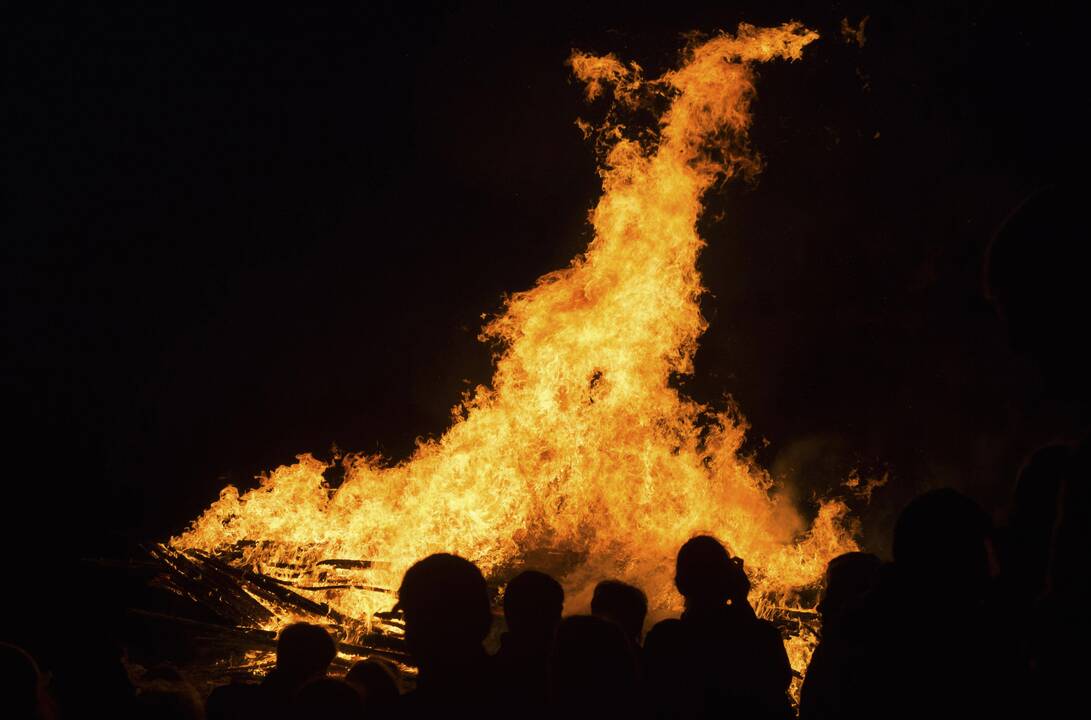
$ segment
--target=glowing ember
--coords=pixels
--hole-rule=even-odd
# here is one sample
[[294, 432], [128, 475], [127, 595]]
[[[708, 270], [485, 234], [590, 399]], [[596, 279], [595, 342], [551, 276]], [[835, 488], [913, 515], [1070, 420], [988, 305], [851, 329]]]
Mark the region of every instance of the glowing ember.
[[[496, 578], [536, 555], [565, 559], [556, 569], [568, 591], [568, 612], [586, 609], [594, 582], [615, 576], [647, 590], [653, 621], [681, 606], [672, 583], [674, 556], [681, 544], [696, 533], [713, 533], [746, 560], [758, 612], [796, 603], [796, 592], [819, 581], [829, 558], [855, 548], [844, 503], [825, 502], [809, 530], [792, 505], [777, 495], [770, 475], [738, 454], [745, 429], [733, 415], [695, 403], [670, 386], [672, 373], [690, 373], [697, 340], [706, 327], [697, 302], [704, 290], [695, 263], [703, 244], [695, 229], [703, 195], [718, 179], [758, 168], [746, 145], [754, 61], [797, 58], [817, 34], [791, 22], [773, 30], [741, 25], [736, 36], [722, 34], [686, 50], [681, 68], [649, 81], [637, 65], [576, 52], [569, 63], [591, 98], [612, 89], [616, 103], [605, 124], [595, 131], [602, 152], [603, 195], [590, 216], [596, 233], [586, 252], [562, 270], [546, 274], [533, 289], [510, 296], [502, 313], [486, 325], [481, 338], [501, 342], [491, 387], [479, 386], [453, 410], [454, 423], [441, 438], [421, 443], [410, 459], [389, 468], [373, 457], [347, 458], [344, 483], [332, 491], [322, 477], [327, 465], [307, 455], [263, 478], [260, 487], [242, 495], [232, 486], [172, 545], [216, 552], [244, 541], [270, 541], [247, 544], [237, 564], [265, 568], [287, 562], [308, 567], [330, 557], [378, 560], [365, 571], [369, 586], [395, 588], [409, 564], [435, 551], [452, 551], [471, 559]], [[323, 599], [342, 613], [363, 619], [395, 602], [390, 593], [343, 587], [321, 590]], [[618, 114], [653, 100], [665, 106], [655, 138], [627, 138]], [[808, 637], [789, 638], [793, 666], [800, 671], [811, 651]]]

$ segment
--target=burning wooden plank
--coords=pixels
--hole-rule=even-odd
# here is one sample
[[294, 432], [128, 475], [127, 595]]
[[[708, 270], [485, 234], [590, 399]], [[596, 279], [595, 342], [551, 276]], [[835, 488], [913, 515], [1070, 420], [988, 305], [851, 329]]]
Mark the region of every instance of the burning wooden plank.
[[156, 580], [156, 584], [189, 599], [211, 611], [217, 616], [237, 626], [261, 627], [273, 621], [274, 613], [250, 594], [246, 593], [234, 577], [211, 567], [186, 553], [179, 552], [163, 545], [157, 545], [149, 550], [150, 556], [162, 563], [165, 574]]
[[[356, 584], [318, 586], [302, 585], [269, 576], [250, 568], [232, 565], [228, 558], [240, 562], [241, 556], [230, 551], [221, 556], [198, 550], [181, 550], [158, 544], [149, 550], [150, 556], [159, 562], [163, 571], [156, 581], [157, 585], [189, 599], [236, 627], [269, 629], [277, 624], [277, 618], [298, 618], [327, 625], [336, 636], [364, 655], [370, 650], [404, 655], [403, 643], [400, 637], [403, 627], [398, 613], [378, 613], [370, 618], [352, 618], [323, 602], [302, 593], [350, 588], [382, 593], [392, 593], [386, 588]], [[325, 564], [353, 568], [372, 567], [372, 561], [335, 560]], [[306, 569], [301, 566], [300, 573], [305, 574]]]

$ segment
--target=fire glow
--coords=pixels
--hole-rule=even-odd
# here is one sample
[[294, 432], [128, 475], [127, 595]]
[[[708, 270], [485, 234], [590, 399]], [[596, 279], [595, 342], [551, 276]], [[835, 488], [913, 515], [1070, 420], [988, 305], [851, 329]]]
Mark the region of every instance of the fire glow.
[[[282, 562], [311, 567], [328, 558], [369, 559], [368, 586], [395, 589], [408, 565], [429, 554], [443, 550], [468, 557], [495, 579], [546, 554], [565, 561], [552, 569], [566, 587], [568, 613], [586, 610], [594, 583], [609, 576], [633, 583], [648, 592], [651, 621], [680, 609], [681, 599], [672, 586], [674, 557], [681, 544], [697, 533], [714, 534], [746, 561], [759, 614], [798, 604], [798, 592], [819, 582], [829, 558], [856, 548], [847, 506], [839, 500], [823, 501], [810, 528], [766, 472], [739, 453], [746, 429], [734, 414], [684, 398], [669, 382], [674, 374], [691, 374], [698, 339], [707, 326], [698, 306], [704, 288], [695, 264], [704, 243], [695, 230], [705, 192], [722, 179], [759, 168], [748, 147], [749, 105], [754, 93], [752, 63], [780, 58], [795, 61], [818, 35], [795, 22], [767, 30], [741, 24], [735, 36], [722, 34], [687, 48], [680, 68], [648, 80], [636, 64], [575, 52], [569, 62], [590, 100], [612, 91], [615, 106], [601, 127], [580, 126], [598, 142], [603, 193], [590, 216], [595, 238], [567, 268], [543, 276], [532, 289], [509, 296], [501, 313], [485, 325], [481, 338], [499, 345], [491, 386], [478, 386], [453, 409], [453, 424], [440, 438], [421, 442], [408, 460], [392, 465], [365, 455], [346, 457], [344, 482], [333, 490], [322, 476], [328, 465], [308, 455], [261, 478], [261, 486], [242, 495], [232, 486], [171, 545], [210, 552], [245, 545], [236, 565], [259, 570]], [[364, 621], [394, 604], [391, 592], [343, 586], [317, 590], [332, 609]], [[631, 137], [618, 119], [624, 111], [651, 105], [666, 106], [654, 136]], [[787, 641], [794, 668], [803, 671], [809, 652], [807, 638], [793, 636]]]

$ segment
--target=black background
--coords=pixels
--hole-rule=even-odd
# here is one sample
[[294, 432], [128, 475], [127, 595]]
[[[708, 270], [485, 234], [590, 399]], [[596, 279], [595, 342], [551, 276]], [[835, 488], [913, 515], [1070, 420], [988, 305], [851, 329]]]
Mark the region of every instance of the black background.
[[[4, 263], [6, 365], [5, 546], [15, 560], [116, 554], [183, 529], [229, 481], [249, 486], [254, 475], [309, 451], [328, 458], [332, 446], [404, 459], [418, 437], [441, 433], [462, 390], [490, 377], [489, 349], [476, 341], [482, 314], [498, 311], [504, 293], [525, 288], [581, 251], [590, 237], [586, 217], [599, 192], [593, 153], [573, 124], [577, 117], [597, 119], [563, 64], [573, 47], [639, 61], [652, 76], [673, 65], [684, 33], [800, 19], [823, 35], [799, 63], [760, 66], [752, 136], [768, 167], [755, 184], [732, 183], [710, 196], [702, 233], [710, 245], [701, 258], [710, 326], [684, 390], [707, 402], [731, 394], [753, 426], [753, 451], [805, 501], [855, 469], [892, 476], [864, 514], [866, 541], [879, 552], [894, 511], [920, 488], [947, 484], [965, 488], [991, 510], [1001, 511], [1022, 456], [1070, 423], [1072, 409], [1043, 390], [1032, 367], [1008, 350], [1003, 327], [980, 292], [981, 254], [996, 227], [1027, 193], [1076, 169], [1082, 95], [1073, 17], [1067, 8], [1039, 3], [1014, 11], [1005, 3], [665, 3], [417, 5], [361, 2], [336, 6], [161, 3], [37, 9], [8, 27]], [[842, 38], [839, 24], [868, 16], [863, 47]]]

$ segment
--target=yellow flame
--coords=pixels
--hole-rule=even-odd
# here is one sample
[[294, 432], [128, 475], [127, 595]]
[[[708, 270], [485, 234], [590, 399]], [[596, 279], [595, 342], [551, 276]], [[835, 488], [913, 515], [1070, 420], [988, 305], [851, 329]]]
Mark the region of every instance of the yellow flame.
[[[438, 439], [420, 443], [410, 459], [388, 468], [376, 458], [350, 457], [343, 485], [332, 491], [322, 478], [326, 465], [308, 455], [262, 479], [260, 487], [244, 494], [231, 487], [173, 544], [212, 551], [242, 540], [273, 540], [278, 544], [251, 547], [246, 564], [271, 563], [284, 548], [314, 548], [312, 560], [333, 557], [385, 560], [370, 572], [374, 584], [396, 587], [406, 567], [436, 551], [452, 551], [474, 560], [488, 575], [541, 548], [562, 551], [574, 558], [562, 579], [569, 592], [569, 611], [585, 608], [594, 582], [610, 575], [644, 587], [655, 618], [680, 606], [672, 583], [674, 554], [694, 533], [713, 533], [747, 561], [757, 598], [789, 598], [793, 590], [818, 582], [830, 557], [855, 548], [844, 503], [826, 502], [809, 530], [766, 472], [738, 453], [746, 429], [734, 414], [697, 404], [669, 385], [673, 373], [692, 373], [697, 340], [706, 327], [697, 302], [704, 290], [695, 263], [704, 243], [695, 231], [703, 194], [720, 178], [758, 167], [746, 144], [755, 60], [796, 59], [817, 34], [793, 22], [770, 30], [741, 25], [735, 35], [722, 34], [687, 49], [680, 68], [648, 81], [637, 65], [575, 52], [569, 63], [593, 100], [611, 86], [617, 107], [632, 107], [652, 97], [669, 102], [654, 139], [634, 140], [612, 119], [599, 129], [603, 194], [590, 216], [596, 234], [585, 253], [507, 300], [504, 311], [485, 326], [482, 338], [501, 343], [491, 387], [480, 386], [453, 410], [454, 424]], [[392, 597], [362, 590], [328, 594], [330, 604], [358, 617], [389, 608]], [[809, 654], [796, 639], [792, 655], [797, 668]]]

